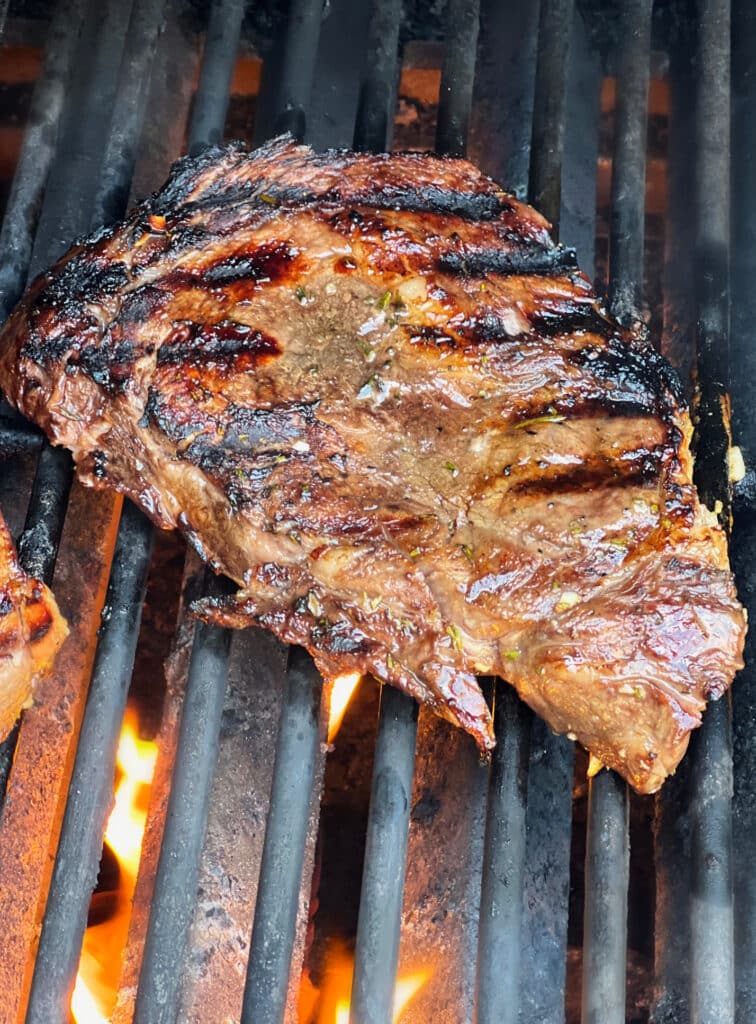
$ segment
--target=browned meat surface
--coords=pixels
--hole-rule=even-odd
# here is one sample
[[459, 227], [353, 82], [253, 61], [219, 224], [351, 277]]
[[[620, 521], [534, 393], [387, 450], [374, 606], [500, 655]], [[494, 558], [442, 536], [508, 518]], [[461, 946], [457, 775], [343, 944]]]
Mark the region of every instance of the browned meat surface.
[[745, 623], [729, 571], [725, 538], [714, 515], [700, 506], [691, 482], [690, 423], [673, 371], [651, 347], [607, 318], [569, 251], [553, 245], [545, 221], [467, 163], [421, 156], [322, 155], [282, 139], [252, 154], [234, 146], [179, 163], [166, 186], [119, 225], [76, 247], [32, 287], [2, 334], [0, 380], [9, 398], [56, 442], [72, 448], [83, 480], [127, 493], [162, 527], [178, 527], [212, 565], [233, 577], [241, 588], [235, 600], [200, 604], [200, 615], [236, 626], [257, 624], [309, 649], [324, 674], [363, 670], [402, 688], [468, 730], [484, 750], [494, 745], [491, 723], [475, 674], [500, 674], [556, 731], [569, 733], [643, 792], [654, 791], [678, 763], [708, 699], [723, 694], [740, 665]]
[[0, 741], [8, 734], [22, 709], [31, 702], [34, 683], [50, 666], [69, 630], [49, 589], [39, 581], [28, 577], [19, 566], [11, 538], [4, 520], [0, 514]]

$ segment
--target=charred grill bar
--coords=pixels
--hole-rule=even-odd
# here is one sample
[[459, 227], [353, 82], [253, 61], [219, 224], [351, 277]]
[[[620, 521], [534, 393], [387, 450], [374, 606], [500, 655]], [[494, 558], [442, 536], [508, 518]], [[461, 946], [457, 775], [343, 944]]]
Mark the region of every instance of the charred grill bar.
[[[621, 1024], [625, 1020], [627, 933], [627, 896], [629, 877], [629, 796], [627, 784], [614, 773], [602, 771], [589, 782], [585, 892], [582, 1017], [583, 1024]], [[651, 35], [651, 0], [635, 0], [625, 5], [620, 23], [610, 237], [609, 310], [623, 323], [639, 314], [643, 277], [643, 250], [645, 212], [646, 133]]]
[[[61, 2], [51, 26], [48, 51], [2, 232], [13, 251], [0, 276], [2, 310], [7, 314], [27, 277], [54, 259], [69, 236], [120, 215], [126, 204], [163, 5], [162, 0], [136, 0], [133, 5]], [[116, 744], [133, 661], [153, 531], [141, 513], [127, 503], [123, 511], [102, 629], [44, 922], [26, 1020], [31, 1024], [65, 1020], [105, 826]], [[704, 501], [728, 517], [727, 424], [721, 399], [729, 392], [729, 1], [701, 0], [696, 8], [698, 62], [696, 100], [697, 348], [700, 387], [697, 483]], [[527, 772], [529, 740], [546, 751], [565, 780], [571, 775], [572, 749], [565, 741], [543, 736], [512, 692], [499, 684], [494, 698], [498, 747], [491, 767], [478, 942], [478, 1022], [519, 1019], [531, 1024], [558, 1017], [531, 1016], [523, 998], [530, 963], [521, 964], [522, 890], [531, 869], [525, 826], [550, 799], [567, 815], [569, 785], [547, 795], [539, 764]], [[220, 630], [200, 625], [196, 633], [165, 832], [134, 1018], [141, 1022], [173, 1022], [220, 728], [229, 638]], [[321, 685], [308, 658], [291, 651], [247, 973], [243, 1021], [283, 1022], [321, 715]], [[736, 1007], [732, 891], [733, 858], [730, 801], [733, 771], [728, 698], [710, 707], [691, 753], [689, 803], [692, 860], [690, 994], [675, 1011], [703, 1024], [749, 1021], [750, 968], [740, 964]], [[360, 1024], [389, 1021], [395, 980], [417, 726], [416, 705], [388, 688], [382, 696], [357, 945], [351, 1019]], [[624, 782], [603, 771], [590, 784], [583, 975], [583, 1022], [609, 1024], [624, 1020], [628, 849], [628, 795]], [[633, 0], [622, 8], [612, 198], [610, 302], [614, 314], [624, 319], [637, 313], [642, 290], [647, 98], [651, 41], [651, 0]], [[570, 32], [574, 13], [571, 0], [541, 0], [529, 195], [557, 227], [560, 220]], [[465, 152], [481, 12], [477, 0], [450, 0], [436, 139], [440, 152]], [[375, 0], [354, 140], [359, 148], [383, 148], [391, 138], [401, 7], [399, 0]], [[191, 129], [190, 152], [220, 139], [244, 7], [242, 0], [216, 0], [211, 12]], [[293, 0], [269, 126], [304, 135], [322, 11], [320, 0]], [[51, 581], [71, 484], [70, 458], [43, 445], [20, 551], [24, 567]], [[736, 760], [740, 816], [733, 859], [741, 878], [751, 835], [752, 786]], [[40, 444], [35, 432], [8, 419], [6, 450]], [[748, 220], [738, 239], [740, 299], [747, 297]], [[548, 977], [544, 1002], [557, 1009], [564, 1002], [564, 976]], [[734, 926], [752, 937], [752, 899], [747, 899]], [[741, 187], [748, 136], [743, 128], [735, 181]], [[663, 1024], [665, 975], [661, 957], [656, 1004]], [[557, 914], [556, 950], [566, 950], [566, 918]], [[10, 738], [0, 762], [7, 781], [15, 739]], [[742, 721], [735, 736], [750, 751], [750, 723]], [[735, 337], [748, 358], [745, 322]], [[752, 566], [737, 551], [733, 559], [742, 574]], [[745, 407], [751, 394], [743, 383], [735, 396]], [[34, 248], [35, 219], [44, 194]], [[734, 698], [750, 710], [749, 695]], [[567, 879], [568, 863], [554, 866]], [[61, 145], [52, 143], [60, 121]]]
[[[730, 319], [729, 268], [730, 252], [730, 156], [731, 0], [704, 0], [698, 5], [699, 19], [695, 137], [696, 162], [694, 188], [697, 238], [695, 252], [696, 348], [699, 395], [696, 412], [696, 462], [694, 478], [703, 502], [716, 511], [729, 530], [732, 495], [728, 469], [730, 368], [729, 363]], [[694, 1024], [735, 1021], [735, 1002], [731, 803], [733, 780], [730, 697], [729, 693], [710, 706], [698, 734], [691, 741], [691, 852], [692, 856], [690, 1016]], [[719, 183], [712, 193], [707, 184], [712, 181]]]

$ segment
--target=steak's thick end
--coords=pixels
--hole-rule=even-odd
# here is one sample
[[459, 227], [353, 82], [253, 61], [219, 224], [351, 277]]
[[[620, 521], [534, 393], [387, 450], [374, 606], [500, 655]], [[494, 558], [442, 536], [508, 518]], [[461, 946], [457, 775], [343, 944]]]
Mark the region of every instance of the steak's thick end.
[[121, 490], [164, 527], [178, 526], [206, 560], [238, 581], [236, 599], [200, 605], [201, 615], [235, 626], [255, 623], [309, 649], [324, 672], [367, 671], [399, 686], [472, 733], [483, 750], [493, 746], [491, 719], [475, 675], [502, 675], [557, 730], [574, 736], [644, 793], [655, 790], [676, 766], [709, 698], [722, 694], [740, 666], [745, 625], [728, 566], [724, 534], [691, 485], [690, 423], [674, 372], [648, 343], [610, 320], [568, 250], [553, 244], [544, 220], [466, 162], [417, 155], [317, 154], [284, 138], [251, 154], [236, 146], [179, 162], [165, 187], [131, 213], [125, 222], [79, 245], [34, 284], [0, 337], [0, 381], [11, 401], [75, 454], [84, 481]]

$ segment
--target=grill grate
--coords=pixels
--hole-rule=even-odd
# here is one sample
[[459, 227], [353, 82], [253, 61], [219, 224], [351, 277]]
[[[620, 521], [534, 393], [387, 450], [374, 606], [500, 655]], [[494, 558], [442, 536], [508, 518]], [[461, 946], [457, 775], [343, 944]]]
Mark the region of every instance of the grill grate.
[[[7, 315], [27, 279], [54, 259], [70, 237], [121, 216], [126, 206], [164, 6], [163, 0], [61, 0], [50, 29], [48, 51], [0, 237], [7, 258], [0, 273], [0, 304]], [[754, 884], [745, 864], [753, 832], [752, 679], [748, 676], [736, 687], [737, 729], [735, 859], [733, 864], [731, 802], [733, 769], [729, 697], [711, 706], [679, 777], [666, 787], [657, 803], [657, 854], [667, 902], [657, 908], [657, 1024], [686, 1020], [715, 1024], [750, 1020], [756, 1003], [753, 958], [739, 957], [736, 1006], [734, 926], [748, 951], [753, 943]], [[561, 1021], [564, 1013], [572, 746], [548, 733], [503, 683], [491, 688], [498, 741], [489, 778], [478, 943], [477, 1021]], [[100, 854], [119, 734], [134, 657], [154, 531], [144, 516], [127, 502], [123, 509], [99, 642], [44, 920], [26, 1017], [28, 1024], [65, 1020]], [[669, 56], [673, 111], [691, 103], [684, 90], [695, 85], [696, 113], [691, 139], [669, 145], [671, 181], [685, 181], [680, 161], [693, 154], [697, 186], [692, 210], [696, 239], [691, 280], [669, 276], [668, 291], [678, 291], [695, 318], [700, 388], [697, 481], [704, 502], [729, 507], [726, 428], [720, 399], [728, 391], [730, 155], [730, 0], [699, 0]], [[200, 624], [195, 634], [166, 825], [156, 879], [134, 1020], [146, 1024], [175, 1021], [182, 961], [192, 913], [223, 707], [230, 639], [228, 632]], [[243, 1024], [284, 1020], [320, 731], [321, 683], [308, 656], [290, 651], [242, 1013]], [[389, 1021], [397, 968], [417, 727], [417, 705], [395, 690], [382, 692], [356, 950], [352, 1019], [364, 1024]], [[571, 167], [595, 158], [598, 128], [594, 101], [571, 110], [570, 50], [575, 44], [573, 0], [541, 0], [538, 26], [522, 4], [514, 14], [537, 40], [528, 195], [570, 242], [592, 237], [592, 223], [580, 225], [561, 191]], [[629, 822], [628, 787], [604, 771], [590, 782], [586, 870], [582, 1016], [584, 1024], [618, 1024], [625, 1020]], [[651, 56], [652, 0], [629, 0], [622, 7], [617, 58], [618, 97], [612, 187], [609, 300], [614, 315], [631, 319], [642, 304], [647, 99]], [[473, 106], [477, 54], [493, 43], [478, 36], [479, 21], [506, 29], [490, 2], [449, 0], [436, 145], [442, 154], [465, 154]], [[256, 133], [304, 136], [318, 49], [323, 0], [292, 0], [276, 81], [267, 78], [268, 110], [257, 120]], [[400, 0], [373, 0], [354, 138], [357, 149], [384, 149], [391, 141], [399, 48]], [[221, 139], [244, 11], [243, 0], [214, 0], [188, 142], [192, 154]], [[746, 213], [735, 231], [734, 284], [737, 297], [750, 312], [754, 216], [745, 166], [751, 154], [756, 18], [746, 1], [736, 7], [736, 84], [743, 92], [735, 123], [735, 192]], [[51, 582], [72, 480], [71, 457], [43, 443], [19, 552], [24, 568]], [[746, 601], [753, 546], [752, 497], [743, 490], [737, 504], [735, 563]], [[40, 446], [39, 433], [4, 417], [0, 446], [3, 453]], [[735, 382], [736, 421], [744, 437], [753, 441], [749, 382]], [[735, 352], [753, 369], [748, 316], [735, 316]], [[686, 886], [679, 818], [690, 822], [691, 879]], [[17, 731], [0, 754], [0, 785], [5, 792]], [[591, 127], [576, 144], [567, 127], [582, 116]], [[680, 217], [670, 217], [669, 253], [679, 246]], [[745, 903], [733, 924], [733, 871]], [[522, 155], [519, 173], [502, 177], [510, 185], [524, 184]], [[523, 887], [535, 910], [523, 921]], [[345, 120], [339, 127], [346, 143], [352, 132]], [[207, 574], [206, 589], [225, 586]]]

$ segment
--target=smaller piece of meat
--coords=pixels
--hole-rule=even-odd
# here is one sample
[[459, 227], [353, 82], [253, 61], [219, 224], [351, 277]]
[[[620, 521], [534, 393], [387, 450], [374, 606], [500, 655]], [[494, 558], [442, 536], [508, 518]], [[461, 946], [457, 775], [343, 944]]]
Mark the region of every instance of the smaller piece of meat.
[[4, 739], [10, 731], [21, 710], [31, 704], [35, 682], [50, 668], [59, 649], [68, 633], [68, 627], [49, 588], [43, 583], [26, 575], [19, 564], [7, 525], [0, 514], [0, 740]]

